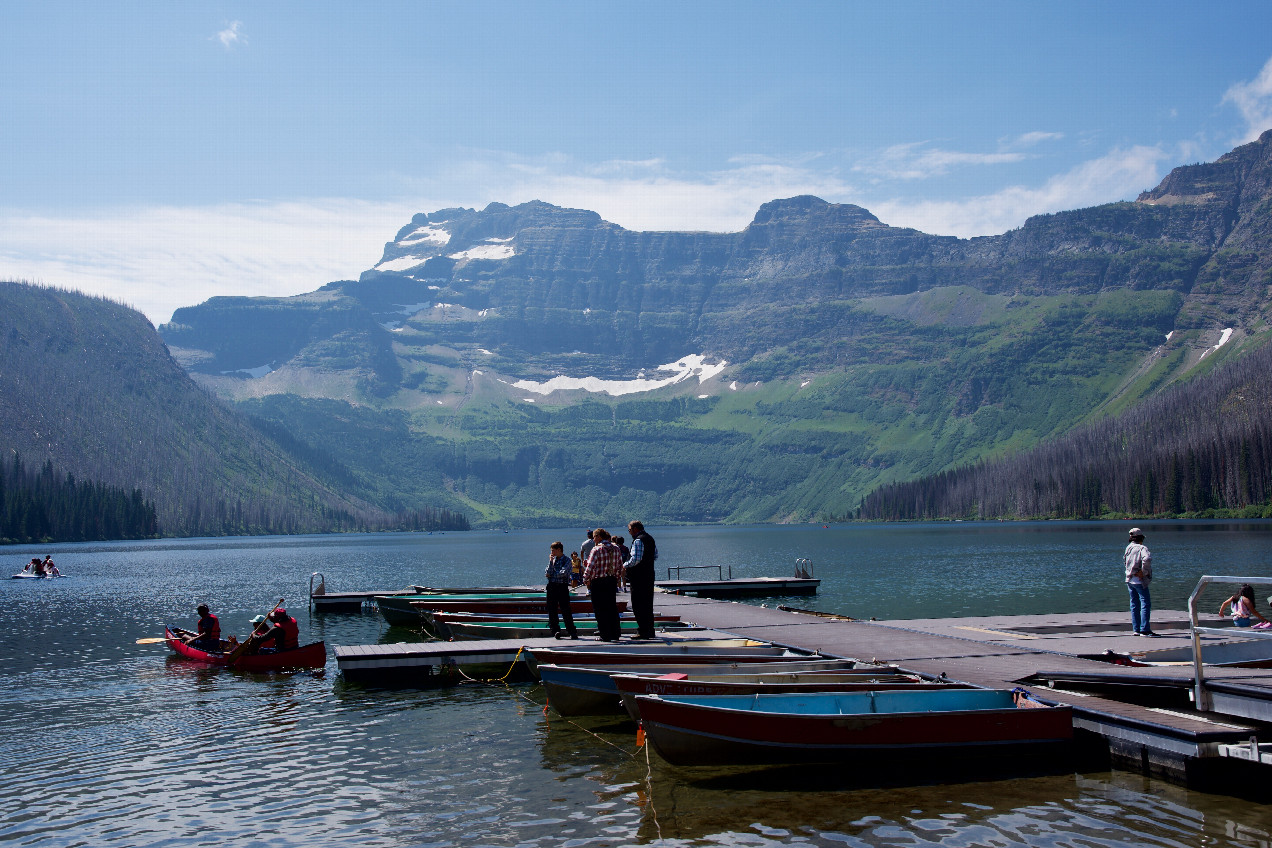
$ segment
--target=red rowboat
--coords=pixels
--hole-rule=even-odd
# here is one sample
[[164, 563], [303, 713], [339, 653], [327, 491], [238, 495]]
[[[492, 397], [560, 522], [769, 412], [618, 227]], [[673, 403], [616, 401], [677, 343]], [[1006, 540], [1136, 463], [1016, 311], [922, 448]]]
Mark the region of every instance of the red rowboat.
[[[325, 666], [327, 658], [324, 642], [317, 642], [282, 652], [242, 655], [231, 665], [234, 669], [246, 671], [268, 671], [291, 668], [321, 668]], [[164, 628], [168, 646], [176, 653], [189, 659], [213, 665], [229, 666], [228, 655], [233, 646], [223, 640], [220, 644], [221, 650], [216, 652], [206, 651], [186, 643], [173, 628]]]

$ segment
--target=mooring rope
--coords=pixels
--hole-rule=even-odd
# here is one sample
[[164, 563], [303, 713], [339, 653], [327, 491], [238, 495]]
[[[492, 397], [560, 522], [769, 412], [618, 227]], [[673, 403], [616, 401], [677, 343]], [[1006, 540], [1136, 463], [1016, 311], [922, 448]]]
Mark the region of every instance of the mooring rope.
[[[662, 839], [661, 828], [653, 800], [652, 765], [649, 754], [649, 747], [644, 737], [643, 728], [638, 727], [636, 751], [629, 751], [605, 738], [593, 731], [564, 716], [558, 716], [566, 723], [599, 741], [619, 751], [631, 759], [635, 759], [640, 749], [644, 747], [646, 769], [645, 782], [645, 806], [648, 806], [659, 839]], [[483, 679], [474, 678], [463, 672], [462, 668], [456, 667], [462, 677], [471, 682], [491, 685], [498, 684], [513, 692], [519, 697], [536, 706], [541, 708], [546, 720], [548, 716], [549, 703], [545, 700], [541, 705], [525, 693], [514, 689], [506, 682], [525, 648], [521, 648], [508, 671], [501, 678]]]
[[507, 680], [516, 668], [525, 647], [520, 646], [507, 672], [502, 676], [498, 678], [481, 679], [470, 677], [458, 663], [454, 666], [459, 675], [471, 682], [490, 684], [502, 684], [507, 688]]

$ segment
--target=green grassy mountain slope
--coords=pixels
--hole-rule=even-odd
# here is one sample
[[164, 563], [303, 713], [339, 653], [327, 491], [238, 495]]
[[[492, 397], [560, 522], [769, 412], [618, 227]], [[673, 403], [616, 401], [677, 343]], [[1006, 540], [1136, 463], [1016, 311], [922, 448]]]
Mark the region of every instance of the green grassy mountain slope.
[[34, 469], [50, 462], [58, 474], [141, 491], [155, 503], [161, 532], [171, 535], [202, 535], [354, 529], [382, 516], [368, 503], [341, 493], [315, 462], [307, 466], [199, 386], [175, 363], [151, 325], [140, 313], [112, 302], [75, 293], [17, 283], [0, 283], [0, 449]]

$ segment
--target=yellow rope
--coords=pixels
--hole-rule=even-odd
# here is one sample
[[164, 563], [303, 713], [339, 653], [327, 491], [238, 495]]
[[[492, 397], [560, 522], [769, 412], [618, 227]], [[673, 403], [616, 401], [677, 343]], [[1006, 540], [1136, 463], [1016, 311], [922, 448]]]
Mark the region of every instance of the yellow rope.
[[647, 771], [646, 778], [646, 790], [649, 810], [658, 835], [658, 840], [662, 840], [661, 828], [658, 819], [654, 799], [652, 781], [652, 765], [650, 760], [648, 739], [642, 735], [641, 743], [645, 750]]
[[526, 647], [520, 646], [508, 670], [503, 676], [498, 678], [484, 679], [473, 678], [463, 671], [462, 666], [456, 664], [455, 668], [462, 677], [471, 682], [491, 684], [499, 683], [507, 686], [507, 679], [515, 669]]

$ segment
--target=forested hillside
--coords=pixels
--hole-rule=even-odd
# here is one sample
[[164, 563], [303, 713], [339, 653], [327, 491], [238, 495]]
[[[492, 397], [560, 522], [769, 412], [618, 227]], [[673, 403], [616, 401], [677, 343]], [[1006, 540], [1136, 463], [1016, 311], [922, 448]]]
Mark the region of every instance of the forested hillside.
[[71, 292], [16, 283], [0, 283], [0, 449], [8, 459], [20, 458], [27, 468], [46, 468], [53, 478], [133, 492], [152, 506], [158, 524], [149, 535], [207, 535], [318, 532], [371, 529], [434, 529], [466, 526], [463, 516], [419, 501], [402, 503], [388, 511], [349, 494], [315, 458], [293, 455], [239, 414], [194, 384], [172, 358], [151, 325], [140, 313], [119, 304]]
[[1235, 515], [1243, 517], [1272, 517], [1272, 343], [1189, 383], [1173, 387], [1117, 417], [1104, 419], [1051, 442], [999, 461], [984, 462], [920, 479], [884, 486], [865, 497], [856, 515], [863, 519], [888, 520], [1023, 518], [1068, 518]]
[[15, 453], [7, 457], [0, 455], [0, 543], [36, 543], [48, 540], [79, 542], [89, 541], [150, 538], [158, 535], [159, 530], [154, 503], [145, 499], [139, 489], [128, 490], [75, 479], [70, 473], [61, 478], [48, 460], [41, 469], [29, 469]]

